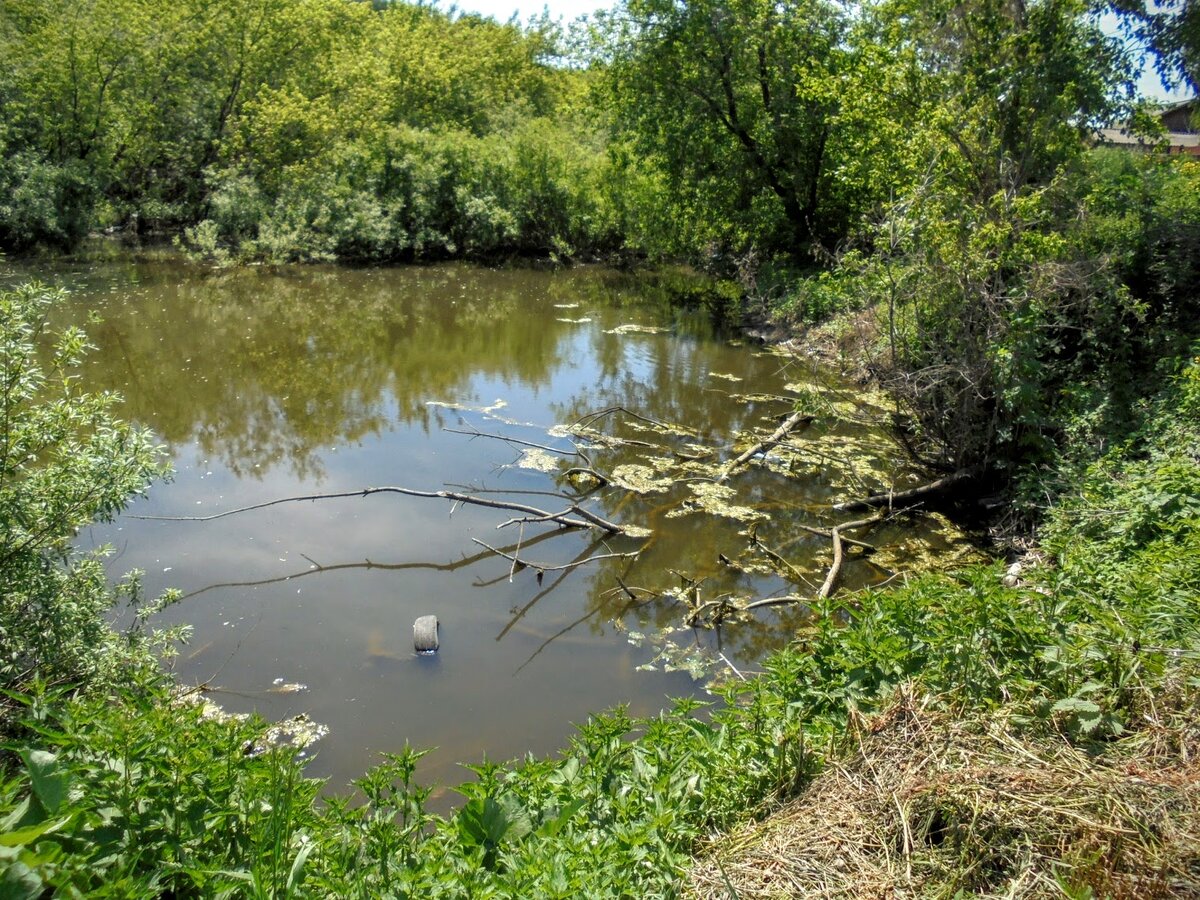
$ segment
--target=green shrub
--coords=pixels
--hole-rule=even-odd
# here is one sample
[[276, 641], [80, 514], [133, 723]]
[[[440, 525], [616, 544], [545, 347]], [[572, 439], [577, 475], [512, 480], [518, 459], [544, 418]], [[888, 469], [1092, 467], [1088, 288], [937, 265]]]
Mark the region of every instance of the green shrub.
[[140, 601], [136, 578], [130, 577], [113, 589], [101, 563], [103, 552], [81, 554], [71, 546], [77, 530], [91, 522], [111, 518], [132, 494], [143, 492], [154, 478], [166, 475], [166, 466], [149, 433], [120, 422], [112, 413], [119, 398], [109, 393], [92, 393], [82, 389], [76, 369], [88, 345], [79, 329], [51, 333], [45, 316], [57, 293], [34, 285], [0, 293], [0, 573], [0, 689], [19, 690], [34, 678], [47, 682], [85, 682], [113, 674], [130, 659], [121, 651], [122, 641], [109, 629], [107, 614], [117, 600]]

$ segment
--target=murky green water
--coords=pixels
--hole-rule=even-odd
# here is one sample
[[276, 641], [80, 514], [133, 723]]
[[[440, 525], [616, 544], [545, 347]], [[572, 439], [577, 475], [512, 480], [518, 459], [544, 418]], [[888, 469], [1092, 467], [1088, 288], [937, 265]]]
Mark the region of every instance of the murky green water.
[[[511, 513], [389, 494], [277, 506], [209, 522], [119, 520], [84, 537], [114, 546], [110, 570], [143, 569], [149, 593], [178, 586], [186, 598], [162, 618], [195, 626], [175, 666], [182, 680], [212, 685], [212, 698], [231, 710], [256, 709], [275, 719], [303, 712], [331, 728], [309, 770], [342, 785], [402, 742], [435, 748], [424, 775], [444, 782], [460, 780], [455, 763], [554, 750], [589, 713], [624, 702], [639, 715], [656, 711], [671, 697], [702, 693], [704, 672], [754, 669], [765, 650], [782, 645], [807, 612], [799, 605], [765, 608], [717, 627], [688, 628], [689, 603], [812, 592], [829, 564], [828, 539], [798, 530], [796, 524], [827, 525], [830, 499], [885, 487], [901, 470], [887, 439], [858, 420], [880, 411], [829, 372], [745, 345], [718, 331], [705, 308], [680, 309], [662, 283], [598, 269], [496, 271], [459, 265], [361, 270], [313, 267], [216, 272], [163, 257], [7, 266], [5, 281], [35, 274], [73, 289], [63, 320], [101, 319], [89, 329], [98, 349], [87, 372], [95, 385], [124, 393], [125, 415], [152, 427], [173, 455], [178, 475], [131, 508], [130, 514], [196, 516], [294, 495], [388, 485], [434, 490], [446, 487], [558, 511], [564, 502], [541, 491], [574, 495], [603, 516], [651, 529], [650, 539], [612, 538], [532, 524], [496, 529]], [[730, 478], [720, 504], [704, 500], [713, 467], [747, 445], [741, 434], [772, 427], [799, 400], [811, 407], [817, 421], [771, 457]], [[844, 581], [848, 589], [902, 574], [906, 559], [945, 546], [927, 524], [905, 522], [878, 529], [870, 539], [892, 551], [849, 563]], [[627, 441], [616, 447], [583, 442], [590, 466], [628, 486], [571, 482], [561, 473], [584, 462], [557, 428], [613, 405], [676, 427], [669, 430], [617, 412], [594, 421], [596, 432]], [[443, 649], [431, 658], [412, 653], [412, 621], [425, 613], [439, 616]], [[789, 580], [771, 572], [768, 558], [747, 536], [754, 520], [759, 540], [798, 570]], [[555, 455], [447, 429], [502, 435], [564, 451]], [[513, 551], [531, 566], [515, 571], [474, 540]], [[611, 557], [561, 572], [548, 569], [595, 555], [639, 551], [638, 558]], [[308, 686], [302, 693], [278, 692], [292, 682]]]

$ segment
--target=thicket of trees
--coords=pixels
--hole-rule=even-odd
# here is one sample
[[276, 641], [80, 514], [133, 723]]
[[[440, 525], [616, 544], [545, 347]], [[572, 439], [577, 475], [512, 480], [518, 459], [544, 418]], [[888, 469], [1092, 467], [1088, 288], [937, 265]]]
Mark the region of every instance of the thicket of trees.
[[[805, 260], [859, 237], [886, 205], [941, 176], [945, 189], [976, 199], [1046, 181], [1080, 152], [1093, 126], [1129, 115], [1132, 71], [1122, 45], [1100, 33], [1094, 0], [978, 0], [926, 3], [884, 0], [848, 6], [823, 0], [770, 3], [763, 0], [626, 0], [567, 35], [545, 19], [521, 27], [405, 3], [350, 0], [90, 0], [0, 1], [0, 247], [68, 246], [96, 227], [182, 234], [194, 248], [217, 257], [403, 259], [429, 255], [663, 253], [718, 259], [749, 252]], [[1196, 5], [1188, 0], [1150, 6], [1119, 0], [1112, 7], [1155, 48], [1164, 74], [1195, 79]]]
[[426, 254], [510, 252], [539, 253], [610, 244], [611, 224], [606, 220], [603, 139], [582, 107], [588, 76], [553, 64], [558, 33], [546, 23], [523, 28], [399, 3], [379, 8], [347, 0], [182, 0], [92, 0], [88, 2], [4, 0], [0, 11], [0, 198], [0, 245], [17, 249], [37, 244], [69, 245], [90, 229], [110, 227], [172, 232], [191, 227], [188, 241], [204, 251], [283, 260], [322, 258], [401, 259]]
[[1081, 405], [1124, 407], [1139, 357], [1177, 351], [1194, 333], [1199, 209], [1194, 164], [1109, 158], [1089, 148], [1097, 125], [1132, 119], [1151, 134], [1154, 121], [1138, 108], [1130, 49], [1100, 29], [1100, 12], [1111, 11], [1145, 41], [1164, 76], [1196, 84], [1196, 2], [1141, 4], [1133, 0], [880, 0], [850, 5], [821, 0], [625, 0], [566, 35], [547, 21], [509, 25], [421, 6], [348, 0], [49, 0], [0, 1], [0, 246], [68, 245], [91, 229], [107, 227], [174, 234], [194, 252], [221, 261], [343, 259], [386, 261], [448, 255], [681, 256], [764, 285], [782, 265], [790, 281], [774, 296], [786, 312], [809, 319], [881, 303], [886, 313], [872, 363], [897, 393], [931, 464], [945, 468], [1017, 466], [1052, 451], [1063, 421]]

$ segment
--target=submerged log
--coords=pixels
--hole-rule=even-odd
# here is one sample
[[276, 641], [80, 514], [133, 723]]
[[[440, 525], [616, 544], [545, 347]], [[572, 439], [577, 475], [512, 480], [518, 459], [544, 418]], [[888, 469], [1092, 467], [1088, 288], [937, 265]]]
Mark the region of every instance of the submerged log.
[[980, 473], [978, 466], [964, 469], [922, 486], [898, 492], [891, 491], [880, 493], [856, 500], [835, 504], [832, 509], [839, 511], [853, 511], [875, 507], [884, 507], [894, 509], [910, 507], [941, 495], [978, 477]]

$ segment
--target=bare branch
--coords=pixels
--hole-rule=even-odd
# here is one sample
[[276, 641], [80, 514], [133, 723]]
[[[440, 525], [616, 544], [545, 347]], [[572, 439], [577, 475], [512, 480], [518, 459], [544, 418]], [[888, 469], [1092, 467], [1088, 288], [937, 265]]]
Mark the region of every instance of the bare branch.
[[611, 406], [594, 412], [588, 413], [576, 420], [572, 426], [588, 427], [597, 420], [613, 414], [620, 413], [667, 431], [681, 431], [694, 434], [694, 430], [671, 424], [642, 415], [622, 406]]
[[[426, 491], [394, 486], [370, 487], [354, 491], [288, 497], [228, 510], [206, 516], [159, 516], [137, 515], [131, 517], [137, 519], [163, 521], [210, 521], [241, 513], [270, 507], [286, 503], [355, 497], [364, 497], [378, 493], [393, 493], [415, 497], [450, 500], [455, 503], [474, 505], [489, 508], [517, 511], [533, 517], [530, 521], [553, 521], [563, 527], [574, 528], [599, 528], [613, 534], [624, 534], [624, 528], [574, 504], [570, 505], [560, 513], [552, 513], [528, 505], [505, 501], [492, 500], [448, 490]], [[522, 520], [514, 519], [509, 522], [517, 522]]]
[[874, 516], [841, 524], [833, 527], [830, 532], [833, 546], [833, 562], [825, 581], [817, 593], [817, 599], [822, 600], [826, 599], [834, 593], [840, 575], [844, 560], [843, 545], [841, 534], [842, 530], [850, 530], [879, 522], [885, 517], [886, 513], [880, 512]]
[[465, 435], [473, 437], [482, 437], [497, 440], [516, 445], [538, 449], [551, 453], [567, 456], [573, 456], [580, 455], [578, 448], [569, 450], [563, 449], [502, 435], [485, 432], [473, 428], [469, 430], [445, 427], [441, 430], [446, 432]]
[[538, 571], [544, 572], [569, 570], [599, 560], [617, 558], [627, 558], [636, 557], [641, 551], [621, 553], [598, 554], [564, 564], [551, 566], [519, 559], [515, 554], [510, 554], [492, 546], [478, 539], [472, 538], [473, 542], [502, 557], [513, 561], [513, 572], [517, 566], [532, 568]]
[[934, 497], [977, 477], [981, 471], [979, 467], [964, 469], [925, 485], [903, 491], [878, 493], [861, 499], [835, 504], [832, 508], [839, 511], [850, 511], [872, 507], [902, 508], [915, 505], [926, 499]]
[[729, 463], [721, 474], [716, 480], [718, 484], [727, 480], [733, 471], [745, 464], [755, 455], [766, 450], [782, 441], [791, 431], [801, 424], [808, 425], [814, 421], [814, 417], [797, 410], [787, 417], [777, 430], [764, 440], [758, 443]]

